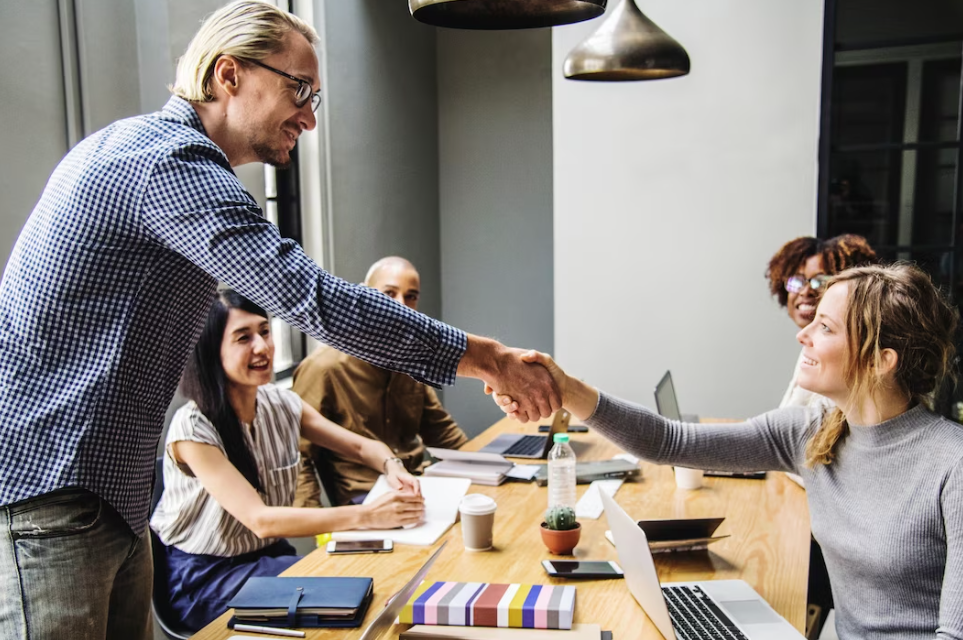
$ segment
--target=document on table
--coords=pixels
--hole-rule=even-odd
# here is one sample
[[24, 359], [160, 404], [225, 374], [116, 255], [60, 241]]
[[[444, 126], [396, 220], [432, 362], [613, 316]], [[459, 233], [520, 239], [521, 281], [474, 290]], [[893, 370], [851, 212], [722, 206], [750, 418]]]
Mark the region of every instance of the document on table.
[[[380, 530], [372, 529], [332, 532], [332, 540], [343, 540], [392, 539], [395, 543], [427, 546], [434, 544], [454, 523], [457, 517], [459, 504], [472, 482], [465, 478], [429, 477], [421, 476], [419, 480], [425, 503], [425, 517], [422, 523], [401, 528]], [[385, 478], [382, 474], [364, 500], [364, 504], [369, 504], [391, 490]]]

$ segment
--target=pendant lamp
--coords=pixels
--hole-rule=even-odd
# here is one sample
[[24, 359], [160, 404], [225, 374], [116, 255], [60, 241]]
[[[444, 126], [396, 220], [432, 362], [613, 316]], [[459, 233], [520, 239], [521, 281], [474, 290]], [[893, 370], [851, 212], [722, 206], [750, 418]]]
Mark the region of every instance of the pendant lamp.
[[565, 61], [563, 69], [565, 77], [574, 80], [607, 81], [627, 81], [669, 78], [688, 74], [690, 70], [690, 61], [687, 53], [681, 45], [642, 13], [634, 0], [624, 0], [613, 9], [611, 14], [592, 35], [570, 52]]
[[421, 22], [435, 26], [482, 30], [535, 28], [569, 24], [594, 18], [603, 15], [607, 0], [408, 0], [411, 16]]

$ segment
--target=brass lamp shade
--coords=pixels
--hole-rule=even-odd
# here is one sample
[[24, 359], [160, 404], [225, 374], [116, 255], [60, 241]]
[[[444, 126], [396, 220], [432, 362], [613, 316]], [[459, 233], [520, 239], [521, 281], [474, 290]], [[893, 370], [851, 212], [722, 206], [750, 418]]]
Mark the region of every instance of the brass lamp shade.
[[614, 8], [611, 14], [591, 36], [570, 52], [565, 61], [563, 69], [565, 77], [574, 80], [605, 81], [629, 81], [668, 78], [689, 74], [690, 62], [687, 52], [681, 45], [642, 13], [633, 0], [622, 0], [621, 4]]
[[595, 18], [603, 14], [607, 0], [408, 0], [409, 8], [413, 18], [429, 25], [454, 28], [488, 30], [537, 28], [568, 24]]

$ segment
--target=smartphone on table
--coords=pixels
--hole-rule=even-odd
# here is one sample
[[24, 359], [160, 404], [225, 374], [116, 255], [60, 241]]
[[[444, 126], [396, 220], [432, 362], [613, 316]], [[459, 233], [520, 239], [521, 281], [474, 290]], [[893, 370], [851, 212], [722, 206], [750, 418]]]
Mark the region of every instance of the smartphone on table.
[[393, 542], [389, 539], [384, 540], [352, 540], [338, 541], [332, 540], [327, 543], [326, 548], [327, 553], [332, 554], [373, 553], [389, 552], [393, 551]]
[[[566, 430], [571, 433], [584, 433], [588, 432], [588, 427], [581, 425], [569, 425]], [[550, 431], [551, 425], [539, 425], [538, 430], [540, 432], [545, 433]]]
[[543, 560], [542, 564], [545, 570], [550, 576], [562, 578], [614, 579], [623, 577], [623, 571], [615, 561], [580, 561], [558, 560]]

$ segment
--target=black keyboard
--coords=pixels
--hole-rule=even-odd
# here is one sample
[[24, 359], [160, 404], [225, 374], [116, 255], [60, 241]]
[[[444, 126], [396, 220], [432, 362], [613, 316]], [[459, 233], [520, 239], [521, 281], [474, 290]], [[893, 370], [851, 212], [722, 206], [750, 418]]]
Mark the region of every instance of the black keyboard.
[[745, 636], [719, 607], [697, 586], [662, 587], [674, 629], [679, 640], [748, 640]]
[[526, 435], [510, 446], [507, 450], [502, 453], [503, 456], [522, 455], [528, 455], [533, 456], [541, 453], [544, 449], [546, 437], [538, 435]]

